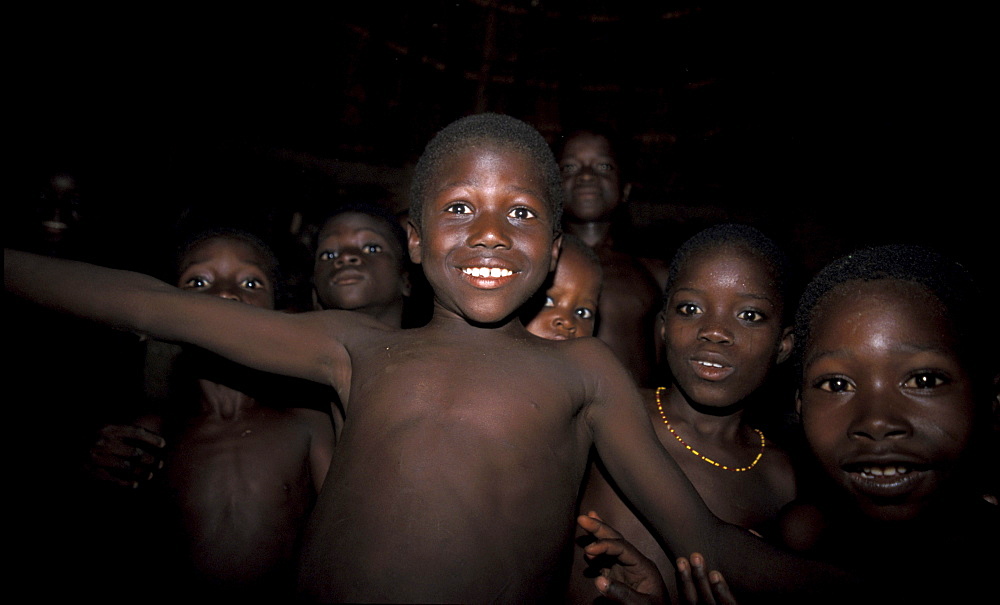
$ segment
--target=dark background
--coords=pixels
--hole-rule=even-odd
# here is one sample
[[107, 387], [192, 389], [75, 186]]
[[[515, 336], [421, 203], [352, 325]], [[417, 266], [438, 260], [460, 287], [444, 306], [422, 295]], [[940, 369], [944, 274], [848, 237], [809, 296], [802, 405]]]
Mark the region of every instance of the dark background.
[[27, 169], [16, 173], [6, 236], [8, 244], [22, 242], [51, 175], [65, 170], [77, 177], [80, 206], [102, 262], [142, 267], [149, 250], [168, 240], [181, 212], [207, 213], [215, 209], [263, 217], [275, 231], [286, 230], [293, 210], [313, 215], [346, 196], [376, 198], [403, 208], [409, 168], [432, 133], [457, 117], [477, 111], [504, 111], [534, 124], [551, 141], [577, 124], [609, 122], [626, 136], [635, 157], [630, 215], [637, 234], [632, 246], [643, 255], [669, 258], [677, 241], [712, 221], [735, 220], [757, 223], [787, 245], [808, 271], [859, 245], [906, 240], [935, 244], [991, 278], [996, 258], [992, 225], [995, 122], [993, 45], [986, 42], [986, 15], [965, 9], [894, 9], [858, 4], [747, 2], [741, 3], [550, 1], [437, 1], [338, 5], [327, 12], [247, 11], [208, 13], [162, 6], [104, 13], [39, 9], [10, 27], [24, 40], [15, 48], [13, 97], [24, 103]]

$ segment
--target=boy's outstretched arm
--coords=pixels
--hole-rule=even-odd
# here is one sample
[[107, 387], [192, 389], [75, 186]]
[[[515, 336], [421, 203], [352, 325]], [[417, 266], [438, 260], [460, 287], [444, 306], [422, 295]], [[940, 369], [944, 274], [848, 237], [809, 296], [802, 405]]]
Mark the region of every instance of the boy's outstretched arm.
[[606, 351], [596, 350], [585, 362], [587, 374], [596, 378], [593, 382], [594, 396], [587, 407], [586, 417], [598, 453], [615, 482], [652, 531], [660, 537], [673, 558], [695, 552], [704, 553], [708, 568], [721, 571], [731, 586], [742, 594], [785, 596], [794, 592], [799, 598], [813, 594], [828, 596], [832, 588], [842, 589], [852, 581], [843, 571], [793, 555], [774, 547], [742, 528], [723, 522], [712, 514], [682, 471], [658, 441], [637, 389], [626, 372]]
[[147, 275], [5, 249], [4, 258], [4, 278], [7, 291], [46, 307], [98, 322], [116, 328], [164, 340], [198, 345], [244, 365], [271, 372], [295, 376], [333, 385], [342, 396], [346, 396], [350, 378], [350, 359], [342, 342], [333, 336], [364, 320], [346, 321], [335, 312], [292, 314], [267, 310], [215, 297], [186, 292]]

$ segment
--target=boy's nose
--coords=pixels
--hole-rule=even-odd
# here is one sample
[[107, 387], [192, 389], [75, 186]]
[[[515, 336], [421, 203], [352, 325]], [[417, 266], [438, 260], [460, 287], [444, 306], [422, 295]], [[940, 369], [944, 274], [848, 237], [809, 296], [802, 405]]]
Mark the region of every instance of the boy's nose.
[[561, 331], [572, 337], [577, 330], [577, 326], [576, 322], [573, 318], [562, 313], [557, 313], [553, 320], [553, 325], [556, 329]]
[[698, 336], [699, 340], [720, 344], [732, 344], [734, 339], [733, 332], [720, 322], [712, 322], [699, 329]]
[[484, 212], [474, 220], [469, 237], [469, 245], [493, 248], [503, 247], [510, 248], [511, 244], [510, 238], [507, 228], [509, 224], [505, 216], [493, 216], [489, 212]]
[[243, 302], [242, 292], [236, 286], [224, 286], [222, 287], [218, 287], [213, 294], [223, 299], [232, 300], [239, 302]]
[[890, 385], [885, 388], [870, 388], [856, 393], [851, 402], [856, 411], [848, 432], [852, 439], [879, 441], [890, 439], [911, 437], [913, 428], [905, 413], [905, 402], [898, 399], [904, 396], [891, 392], [894, 390]]
[[335, 267], [339, 267], [347, 265], [356, 265], [362, 263], [361, 255], [358, 251], [350, 250], [343, 250], [337, 257], [334, 262]]

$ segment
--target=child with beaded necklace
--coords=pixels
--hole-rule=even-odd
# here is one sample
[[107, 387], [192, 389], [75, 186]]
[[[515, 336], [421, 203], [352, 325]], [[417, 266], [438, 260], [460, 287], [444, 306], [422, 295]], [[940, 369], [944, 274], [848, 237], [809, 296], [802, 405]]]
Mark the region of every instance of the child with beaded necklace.
[[[714, 226], [695, 235], [679, 248], [670, 266], [662, 315], [662, 329], [671, 384], [643, 392], [649, 415], [661, 443], [686, 474], [711, 510], [721, 519], [766, 535], [782, 507], [797, 495], [792, 463], [786, 453], [745, 421], [746, 406], [767, 379], [773, 367], [788, 358], [792, 347], [791, 328], [785, 320], [786, 259], [774, 242], [752, 227], [731, 224]], [[657, 564], [668, 586], [668, 594], [675, 595], [673, 566], [663, 548], [621, 498], [597, 461], [591, 469], [580, 504], [580, 512], [595, 511]], [[572, 602], [590, 602], [599, 595], [581, 557], [575, 564], [569, 595]]]

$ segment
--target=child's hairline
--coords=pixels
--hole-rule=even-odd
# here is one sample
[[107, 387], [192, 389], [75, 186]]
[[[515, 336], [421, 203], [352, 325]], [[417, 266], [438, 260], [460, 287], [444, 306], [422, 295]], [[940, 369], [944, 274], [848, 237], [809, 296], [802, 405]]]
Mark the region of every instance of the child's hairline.
[[401, 257], [405, 257], [407, 253], [406, 247], [401, 244], [392, 232], [393, 230], [387, 218], [370, 214], [361, 210], [351, 209], [346, 209], [330, 215], [326, 218], [320, 228], [316, 233], [316, 253], [318, 253], [319, 242], [323, 239], [324, 234], [331, 223], [347, 215], [356, 215], [366, 217], [371, 220], [372, 224], [377, 225], [379, 233], [394, 246], [402, 246], [400, 250]]

